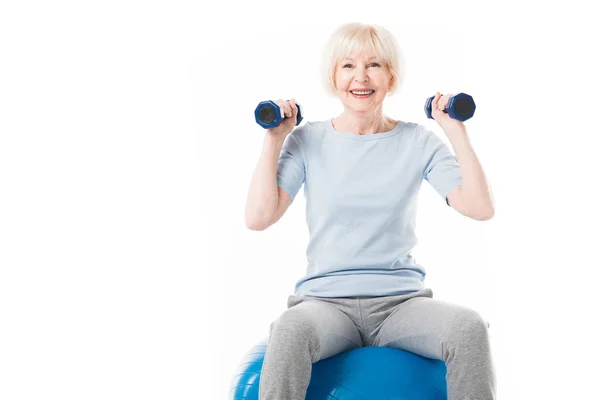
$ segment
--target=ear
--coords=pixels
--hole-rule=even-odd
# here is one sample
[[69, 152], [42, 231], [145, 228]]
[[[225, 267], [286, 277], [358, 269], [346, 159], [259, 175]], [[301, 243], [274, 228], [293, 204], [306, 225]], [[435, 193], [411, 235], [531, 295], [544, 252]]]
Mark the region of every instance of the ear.
[[337, 92], [336, 79], [337, 71], [335, 69], [331, 77], [330, 82], [332, 88], [335, 94], [336, 90]]
[[389, 92], [393, 91], [395, 86], [396, 80], [394, 76], [393, 75], [390, 79], [388, 90], [388, 92]]

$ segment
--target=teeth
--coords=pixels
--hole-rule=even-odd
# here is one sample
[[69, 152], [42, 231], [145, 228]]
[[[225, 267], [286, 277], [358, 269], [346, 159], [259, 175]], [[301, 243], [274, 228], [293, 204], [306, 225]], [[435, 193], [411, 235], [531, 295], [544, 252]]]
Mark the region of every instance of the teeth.
[[351, 91], [351, 93], [359, 95], [365, 95], [373, 93], [373, 90], [369, 90], [367, 91]]

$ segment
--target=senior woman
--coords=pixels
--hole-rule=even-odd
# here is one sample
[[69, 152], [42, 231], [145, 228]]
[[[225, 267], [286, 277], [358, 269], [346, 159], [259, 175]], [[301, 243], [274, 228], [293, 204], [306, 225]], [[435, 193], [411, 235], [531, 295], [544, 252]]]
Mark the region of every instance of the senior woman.
[[331, 119], [311, 122], [295, 127], [297, 111], [294, 99], [277, 101], [288, 117], [278, 127], [266, 130], [262, 151], [250, 184], [246, 206], [246, 226], [253, 230], [264, 230], [278, 221], [293, 201], [300, 188], [304, 184], [309, 241], [306, 252], [308, 262], [306, 275], [296, 283], [294, 294], [289, 296], [286, 309], [271, 325], [259, 386], [259, 400], [304, 400], [310, 380], [312, 363], [360, 346], [387, 346], [403, 349], [425, 357], [443, 360], [446, 365], [449, 400], [469, 399], [486, 400], [495, 398], [496, 385], [486, 321], [475, 311], [467, 307], [434, 299], [432, 290], [424, 285], [425, 270], [410, 254], [417, 241], [414, 231], [418, 192], [423, 180], [427, 180], [447, 204], [466, 216], [479, 221], [489, 220], [494, 214], [493, 199], [482, 168], [470, 143], [464, 124], [443, 112], [449, 98], [436, 93], [431, 114], [447, 136], [456, 154], [436, 135], [419, 124], [399, 120], [383, 114], [382, 107], [386, 96], [399, 88], [403, 75], [402, 54], [394, 37], [382, 26], [352, 23], [340, 26], [332, 35], [325, 53], [327, 86], [343, 103], [343, 113]]

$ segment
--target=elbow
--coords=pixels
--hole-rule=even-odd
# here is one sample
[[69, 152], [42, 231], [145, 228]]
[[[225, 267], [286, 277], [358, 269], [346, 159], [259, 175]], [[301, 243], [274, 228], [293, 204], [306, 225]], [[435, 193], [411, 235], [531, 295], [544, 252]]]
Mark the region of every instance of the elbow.
[[245, 225], [247, 229], [254, 231], [261, 231], [265, 229], [263, 225], [258, 220], [250, 218], [247, 215], [245, 219]]
[[488, 207], [486, 208], [481, 210], [472, 216], [473, 219], [479, 221], [485, 221], [489, 220], [493, 218], [495, 214], [495, 210], [494, 207]]
[[253, 231], [263, 231], [269, 227], [270, 225], [261, 219], [247, 214], [245, 218], [245, 224], [247, 228]]
[[262, 224], [252, 221], [246, 221], [246, 226], [249, 230], [256, 231], [264, 231], [268, 226], [264, 224]]

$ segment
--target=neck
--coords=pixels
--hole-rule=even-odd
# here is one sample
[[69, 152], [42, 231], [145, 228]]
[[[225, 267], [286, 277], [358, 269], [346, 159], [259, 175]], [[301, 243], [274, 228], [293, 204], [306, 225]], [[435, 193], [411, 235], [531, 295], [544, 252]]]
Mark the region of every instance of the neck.
[[354, 134], [365, 135], [387, 132], [393, 128], [397, 122], [383, 115], [380, 107], [374, 112], [366, 113], [362, 113], [347, 109], [332, 121], [335, 129], [341, 132], [354, 133]]

